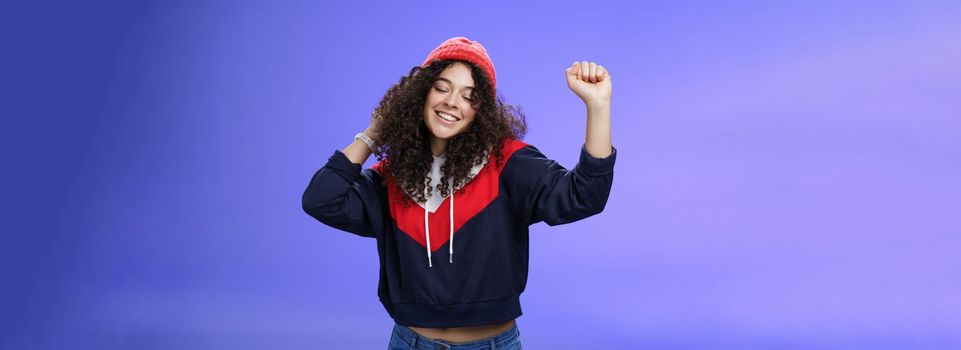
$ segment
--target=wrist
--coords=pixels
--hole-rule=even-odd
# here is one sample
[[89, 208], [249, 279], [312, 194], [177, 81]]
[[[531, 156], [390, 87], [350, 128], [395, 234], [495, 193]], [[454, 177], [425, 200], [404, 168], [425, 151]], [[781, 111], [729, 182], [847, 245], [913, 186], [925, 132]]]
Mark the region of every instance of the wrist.
[[611, 113], [611, 103], [584, 103], [584, 106], [587, 107], [587, 114], [594, 114]]
[[371, 152], [375, 151], [377, 145], [375, 139], [368, 134], [367, 135], [367, 130], [363, 132], [357, 133], [354, 138], [361, 141], [367, 145]]
[[611, 105], [610, 100], [590, 100], [588, 101], [584, 101], [585, 105], [588, 110], [599, 110], [597, 111], [610, 110]]
[[379, 133], [373, 128], [368, 128], [363, 131], [364, 135], [365, 134], [370, 138], [371, 138], [375, 145], [379, 145], [380, 144]]

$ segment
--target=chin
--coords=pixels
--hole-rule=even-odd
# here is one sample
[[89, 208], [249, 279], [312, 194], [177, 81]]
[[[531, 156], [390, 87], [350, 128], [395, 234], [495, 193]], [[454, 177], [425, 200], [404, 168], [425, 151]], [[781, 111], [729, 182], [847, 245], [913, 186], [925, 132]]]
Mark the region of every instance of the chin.
[[444, 140], [449, 140], [454, 137], [460, 134], [460, 132], [459, 131], [455, 132], [446, 131], [436, 132], [433, 130], [431, 130], [431, 134], [436, 138]]
[[448, 140], [462, 133], [464, 128], [460, 127], [455, 129], [439, 125], [434, 124], [432, 125], [428, 125], [428, 130], [432, 135], [434, 137], [441, 139]]

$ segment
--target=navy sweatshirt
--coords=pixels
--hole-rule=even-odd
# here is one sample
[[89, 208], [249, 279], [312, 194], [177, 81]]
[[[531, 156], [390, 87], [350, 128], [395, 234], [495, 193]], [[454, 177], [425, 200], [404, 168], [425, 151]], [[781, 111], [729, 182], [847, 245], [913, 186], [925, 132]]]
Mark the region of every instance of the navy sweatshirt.
[[544, 156], [538, 149], [519, 140], [508, 139], [503, 144], [504, 163], [498, 168], [493, 154], [474, 177], [433, 210], [424, 203], [404, 205], [401, 198], [385, 186], [395, 186], [393, 178], [385, 172], [381, 161], [363, 170], [337, 149], [325, 165], [314, 174], [302, 196], [304, 211], [326, 225], [361, 236], [376, 239], [380, 263], [378, 296], [389, 315], [400, 325], [436, 328], [473, 326], [505, 322], [522, 315], [519, 296], [525, 289], [528, 273], [529, 226], [542, 221], [551, 226], [573, 222], [601, 212], [605, 207], [612, 185], [616, 147], [607, 158], [594, 158], [582, 145], [578, 164], [571, 170]]

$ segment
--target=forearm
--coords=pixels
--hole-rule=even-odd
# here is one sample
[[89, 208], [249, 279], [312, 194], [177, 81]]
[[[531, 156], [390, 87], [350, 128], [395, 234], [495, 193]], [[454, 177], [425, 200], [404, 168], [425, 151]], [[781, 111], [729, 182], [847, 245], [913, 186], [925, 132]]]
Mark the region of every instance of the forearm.
[[610, 103], [605, 101], [605, 103], [587, 104], [587, 121], [585, 146], [589, 154], [596, 158], [605, 158], [612, 153]]
[[[355, 138], [352, 143], [341, 151], [354, 163], [363, 165], [372, 153], [370, 148], [364, 141]], [[363, 132], [369, 137], [373, 138], [374, 142], [378, 142], [379, 135], [371, 126]]]
[[342, 150], [342, 151], [352, 163], [357, 164], [364, 164], [369, 157], [372, 153], [367, 144], [361, 140], [355, 138], [352, 143]]

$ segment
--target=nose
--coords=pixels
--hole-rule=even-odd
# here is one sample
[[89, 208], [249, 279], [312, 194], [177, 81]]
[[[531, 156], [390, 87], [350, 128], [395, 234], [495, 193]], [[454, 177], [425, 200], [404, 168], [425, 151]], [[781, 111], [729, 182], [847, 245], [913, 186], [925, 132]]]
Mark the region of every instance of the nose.
[[456, 98], [454, 94], [449, 94], [444, 98], [443, 103], [447, 106], [452, 108], [456, 108], [456, 104], [454, 100]]
[[451, 111], [457, 111], [457, 105], [452, 102], [449, 97], [444, 99], [445, 100], [440, 102], [444, 107], [445, 108]]

